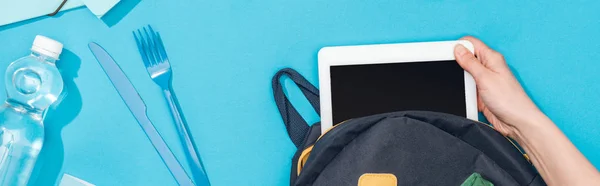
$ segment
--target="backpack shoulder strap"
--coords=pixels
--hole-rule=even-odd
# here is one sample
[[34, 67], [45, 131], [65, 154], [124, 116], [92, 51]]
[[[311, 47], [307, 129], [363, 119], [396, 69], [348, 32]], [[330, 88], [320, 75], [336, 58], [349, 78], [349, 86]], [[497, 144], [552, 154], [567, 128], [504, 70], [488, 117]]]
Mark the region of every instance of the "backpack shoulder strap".
[[320, 114], [319, 92], [317, 88], [309, 82], [301, 75], [296, 71], [290, 68], [285, 68], [276, 73], [272, 80], [272, 85], [275, 102], [281, 115], [289, 136], [290, 138], [297, 148], [301, 146], [304, 140], [306, 134], [309, 130], [309, 124], [301, 116], [291, 103], [285, 94], [281, 82], [281, 77], [285, 75], [289, 77], [299, 87], [303, 94], [308, 100], [317, 113]]

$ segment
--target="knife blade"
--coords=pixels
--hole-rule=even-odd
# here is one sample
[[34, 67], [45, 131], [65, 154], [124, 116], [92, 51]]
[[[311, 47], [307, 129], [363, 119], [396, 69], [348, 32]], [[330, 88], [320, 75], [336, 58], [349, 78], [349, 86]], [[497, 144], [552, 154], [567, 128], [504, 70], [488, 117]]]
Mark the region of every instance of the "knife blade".
[[125, 74], [122, 70], [106, 50], [96, 43], [92, 42], [88, 46], [107, 75], [115, 88], [143, 130], [169, 170], [179, 185], [194, 186], [193, 182], [183, 168], [180, 163], [169, 148], [148, 117], [146, 112], [147, 108], [141, 97]]

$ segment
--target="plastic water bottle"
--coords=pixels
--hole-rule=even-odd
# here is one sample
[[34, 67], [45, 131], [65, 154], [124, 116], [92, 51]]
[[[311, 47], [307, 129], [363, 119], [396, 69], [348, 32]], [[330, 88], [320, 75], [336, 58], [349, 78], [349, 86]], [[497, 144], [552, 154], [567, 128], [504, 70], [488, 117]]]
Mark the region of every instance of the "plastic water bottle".
[[6, 70], [5, 81], [7, 96], [5, 103], [0, 108], [0, 186], [23, 186], [27, 185], [37, 158], [42, 147], [44, 138], [44, 130], [43, 121], [47, 108], [57, 101], [63, 89], [63, 80], [55, 64], [63, 48], [62, 44], [46, 37], [37, 35], [31, 49], [32, 53], [28, 56], [19, 59], [11, 63]]

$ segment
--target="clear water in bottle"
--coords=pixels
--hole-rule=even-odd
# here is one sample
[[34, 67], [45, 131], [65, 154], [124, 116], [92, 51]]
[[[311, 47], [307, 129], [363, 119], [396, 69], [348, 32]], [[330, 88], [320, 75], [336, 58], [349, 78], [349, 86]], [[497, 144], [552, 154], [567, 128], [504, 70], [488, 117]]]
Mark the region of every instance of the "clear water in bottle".
[[6, 70], [5, 79], [7, 98], [5, 102], [0, 108], [0, 186], [22, 186], [27, 185], [37, 158], [42, 147], [44, 138], [44, 130], [43, 121], [47, 108], [57, 101], [63, 89], [63, 80], [55, 64], [62, 50], [62, 44], [58, 42], [43, 36], [36, 36], [34, 43], [31, 49], [32, 53], [11, 63]]

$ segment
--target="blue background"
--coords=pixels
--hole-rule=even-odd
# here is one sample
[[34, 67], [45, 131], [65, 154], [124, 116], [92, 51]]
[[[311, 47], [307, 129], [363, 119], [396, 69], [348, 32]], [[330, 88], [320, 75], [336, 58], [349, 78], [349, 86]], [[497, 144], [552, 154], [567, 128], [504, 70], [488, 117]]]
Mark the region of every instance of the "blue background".
[[[161, 91], [148, 77], [137, 50], [131, 31], [149, 23], [162, 34], [174, 71], [174, 88], [189, 123], [213, 185], [287, 185], [289, 177], [290, 160], [295, 149], [287, 135], [272, 98], [271, 77], [280, 68], [293, 67], [317, 84], [317, 51], [324, 46], [444, 40], [453, 40], [465, 35], [474, 35], [505, 55], [506, 59], [531, 97], [555, 122], [595, 166], [600, 166], [600, 126], [598, 118], [600, 99], [600, 10], [600, 1], [443, 1], [384, 0], [362, 1], [350, 0], [306, 1], [262, 0], [231, 0], [209, 1], [204, 0], [152, 1], [124, 0], [101, 21], [85, 8], [67, 11], [54, 18], [45, 17], [0, 27], [0, 65], [3, 69], [12, 61], [27, 54], [35, 35], [45, 35], [64, 43], [65, 48], [60, 65], [70, 95], [46, 118], [46, 143], [36, 170], [35, 185], [47, 185], [64, 172], [98, 185], [176, 185], [168, 171], [87, 47], [88, 42], [97, 42], [109, 51], [134, 84], [148, 106], [149, 116], [179, 157], [183, 158], [172, 121]], [[295, 89], [288, 93], [310, 122], [318, 121], [318, 117]]]

